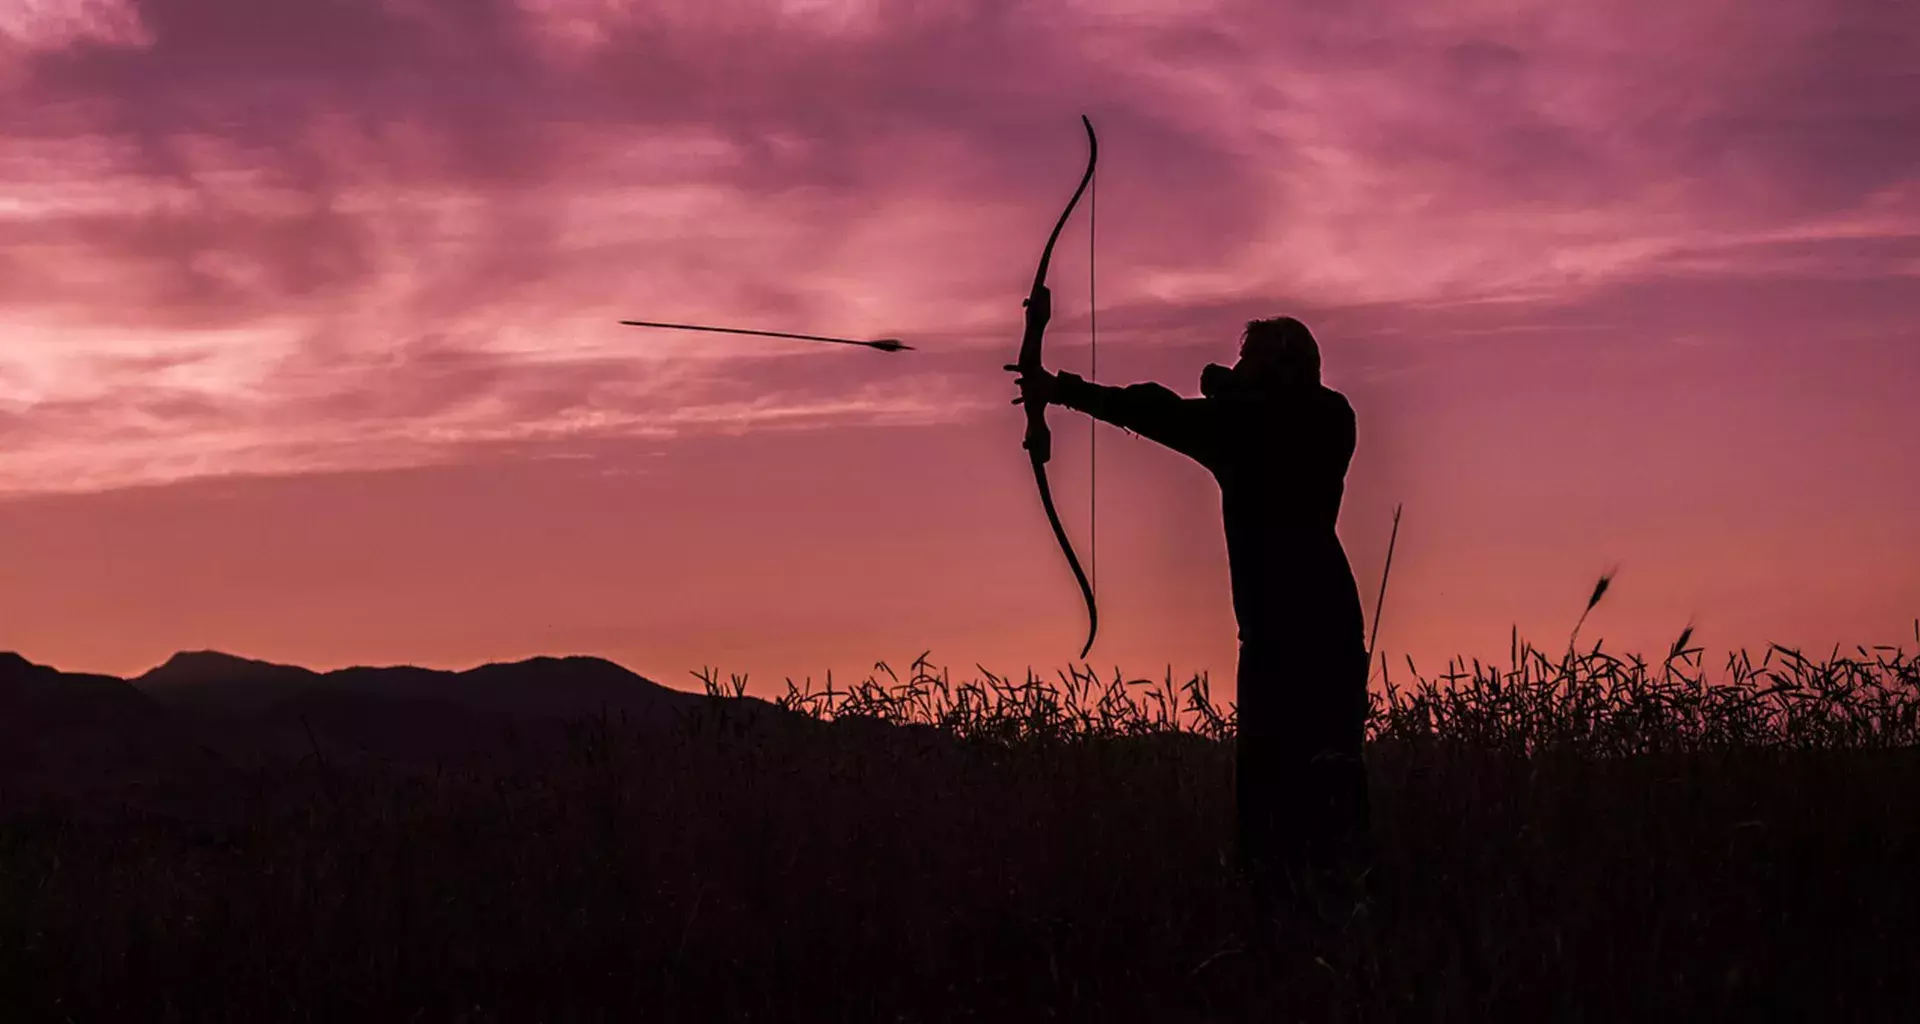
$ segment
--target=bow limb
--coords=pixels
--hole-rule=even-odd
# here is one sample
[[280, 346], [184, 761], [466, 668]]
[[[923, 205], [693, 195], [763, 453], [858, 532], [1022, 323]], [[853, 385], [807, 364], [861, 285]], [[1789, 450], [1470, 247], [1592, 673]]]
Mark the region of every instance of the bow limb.
[[[1098, 624], [1097, 606], [1092, 588], [1061, 522], [1054, 503], [1045, 466], [1051, 457], [1051, 433], [1045, 419], [1045, 402], [1025, 402], [1027, 427], [1023, 446], [1028, 452], [1042, 504], [1053, 532], [1080, 589], [1087, 608], [1089, 631], [1080, 656], [1083, 660], [1093, 644]], [[1091, 181], [1097, 160], [1097, 139], [1089, 119], [1083, 114], [1082, 119], [1089, 145], [1087, 165], [1079, 184], [1055, 225], [1040, 258], [1028, 300], [1026, 322], [1017, 365], [1022, 372], [1043, 371], [1042, 345], [1050, 307], [1045, 281], [1054, 247], [1066, 223]]]

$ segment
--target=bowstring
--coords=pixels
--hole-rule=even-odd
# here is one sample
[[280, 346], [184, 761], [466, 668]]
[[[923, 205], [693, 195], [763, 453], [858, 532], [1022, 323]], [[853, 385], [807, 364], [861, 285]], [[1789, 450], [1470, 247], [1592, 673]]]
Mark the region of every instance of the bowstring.
[[[1096, 168], [1093, 179], [1090, 183], [1088, 220], [1089, 226], [1089, 262], [1090, 357], [1089, 380], [1098, 383], [1097, 360], [1097, 295], [1095, 289], [1095, 235], [1097, 223], [1097, 211], [1098, 173]], [[1089, 563], [1090, 589], [1097, 589], [1097, 444], [1098, 422], [1089, 412]]]

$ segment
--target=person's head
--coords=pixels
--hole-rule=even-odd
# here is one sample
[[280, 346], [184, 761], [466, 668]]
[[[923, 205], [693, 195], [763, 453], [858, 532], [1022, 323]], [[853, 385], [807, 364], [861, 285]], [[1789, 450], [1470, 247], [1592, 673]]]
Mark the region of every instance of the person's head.
[[1271, 389], [1319, 385], [1321, 378], [1321, 357], [1316, 341], [1306, 326], [1296, 318], [1283, 316], [1249, 321], [1243, 333], [1239, 359], [1234, 368], [1235, 377], [1252, 386]]

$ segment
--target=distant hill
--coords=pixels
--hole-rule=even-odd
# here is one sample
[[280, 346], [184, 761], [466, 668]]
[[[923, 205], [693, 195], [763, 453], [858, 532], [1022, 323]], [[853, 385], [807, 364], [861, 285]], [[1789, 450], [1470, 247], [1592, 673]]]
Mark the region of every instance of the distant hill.
[[31, 662], [15, 652], [0, 653], [0, 808], [49, 796], [70, 796], [110, 789], [162, 787], [183, 782], [191, 784], [221, 768], [221, 759], [198, 742], [190, 728], [161, 704], [123, 680], [110, 676], [64, 672]]
[[177, 652], [164, 663], [131, 680], [133, 686], [168, 705], [184, 708], [256, 713], [265, 710], [275, 702], [315, 684], [321, 678], [320, 674], [301, 667], [282, 665], [211, 651]]
[[664, 687], [605, 659], [586, 657], [539, 657], [512, 663], [488, 664], [462, 671], [424, 669], [411, 666], [345, 668], [324, 673], [210, 651], [178, 653], [163, 664], [130, 681], [139, 690], [172, 707], [244, 713], [261, 713], [290, 697], [315, 689], [400, 699], [443, 701], [516, 716], [574, 718], [605, 712], [653, 721], [704, 699], [704, 695]]
[[324, 753], [365, 754], [385, 761], [422, 762], [489, 753], [514, 744], [544, 745], [561, 737], [561, 724], [603, 714], [640, 731], [664, 731], [711, 698], [662, 686], [604, 659], [588, 657], [541, 657], [454, 672], [405, 666], [348, 668], [322, 672], [209, 651], [183, 652], [131, 681], [140, 691], [179, 714], [216, 726], [228, 735], [223, 747], [234, 753], [299, 754], [319, 743]]
[[[421, 766], [512, 750], [553, 749], [564, 737], [564, 725], [601, 715], [631, 731], [663, 734], [687, 716], [714, 705], [714, 697], [662, 686], [602, 658], [541, 657], [453, 672], [405, 666], [355, 667], [323, 672], [210, 651], [181, 652], [131, 681], [104, 675], [62, 672], [12, 653], [0, 654], [0, 794], [64, 792], [179, 777], [184, 767], [200, 773], [242, 763], [307, 756], [316, 749], [331, 758]], [[797, 718], [762, 700], [727, 701], [731, 716], [764, 722]]]
[[104, 794], [98, 806], [111, 806], [127, 792], [154, 794], [145, 806], [216, 808], [244, 782], [246, 767], [322, 755], [331, 765], [382, 764], [410, 770], [469, 764], [511, 769], [520, 755], [541, 757], [562, 747], [568, 726], [603, 715], [625, 734], [666, 738], [684, 723], [698, 720], [702, 729], [684, 735], [788, 734], [815, 741], [926, 753], [952, 749], [949, 739], [929, 726], [897, 727], [870, 720], [842, 720], [829, 725], [757, 698], [721, 698], [662, 686], [609, 661], [591, 657], [541, 657], [450, 672], [406, 666], [349, 668], [323, 672], [209, 651], [182, 652], [134, 679], [66, 672], [0, 653], [0, 815], [46, 798]]

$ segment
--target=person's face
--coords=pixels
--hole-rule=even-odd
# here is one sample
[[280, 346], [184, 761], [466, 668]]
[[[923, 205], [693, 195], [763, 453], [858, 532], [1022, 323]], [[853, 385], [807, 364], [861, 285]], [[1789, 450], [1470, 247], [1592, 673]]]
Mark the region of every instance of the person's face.
[[[1236, 363], [1232, 367], [1236, 380], [1249, 384], [1262, 384], [1271, 381], [1276, 375], [1278, 369], [1269, 358], [1262, 358], [1263, 350], [1249, 340], [1242, 342]], [[1264, 351], [1270, 355], [1271, 347]]]

